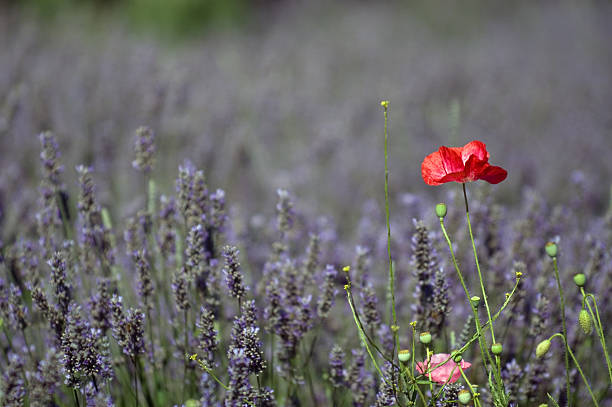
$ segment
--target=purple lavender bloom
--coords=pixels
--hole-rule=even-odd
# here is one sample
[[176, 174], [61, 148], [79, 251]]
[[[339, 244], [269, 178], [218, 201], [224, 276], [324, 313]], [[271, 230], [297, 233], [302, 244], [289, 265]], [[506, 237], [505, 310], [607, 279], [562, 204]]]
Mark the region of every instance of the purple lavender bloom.
[[199, 329], [199, 346], [202, 353], [202, 358], [208, 367], [212, 367], [214, 362], [214, 352], [216, 351], [218, 344], [217, 331], [214, 327], [214, 315], [208, 308], [203, 306], [200, 311], [200, 317], [196, 327]]
[[344, 386], [346, 382], [345, 360], [345, 353], [338, 345], [334, 345], [329, 355], [329, 375], [331, 383], [333, 387], [338, 388]]
[[239, 303], [240, 303], [248, 287], [245, 287], [243, 283], [243, 278], [240, 269], [240, 264], [238, 261], [238, 256], [239, 252], [237, 248], [232, 246], [225, 246], [223, 249], [223, 256], [225, 259], [225, 266], [223, 270], [226, 278], [226, 283], [230, 292], [231, 296], [237, 299]]
[[100, 330], [103, 335], [112, 327], [111, 316], [110, 291], [109, 292], [110, 282], [108, 279], [100, 279], [97, 284], [97, 293], [92, 298], [90, 302], [90, 307], [93, 320], [93, 325], [95, 328]]
[[153, 167], [154, 163], [155, 146], [154, 139], [154, 133], [149, 127], [141, 126], [136, 131], [135, 143], [134, 146], [136, 157], [132, 163], [132, 167], [146, 174], [150, 173]]
[[234, 319], [232, 330], [232, 341], [228, 350], [228, 358], [234, 349], [242, 349], [249, 362], [248, 367], [248, 371], [253, 374], [258, 375], [264, 371], [266, 364], [263, 353], [262, 343], [258, 337], [259, 329], [256, 322], [256, 310], [254, 300], [249, 300], [244, 303], [240, 315]]
[[116, 295], [112, 295], [111, 302], [113, 330], [113, 334], [124, 354], [133, 359], [140, 354], [145, 354], [144, 331], [144, 322], [145, 314], [138, 309], [129, 308], [126, 314], [123, 310], [122, 298]]
[[146, 251], [142, 250], [137, 250], [133, 255], [133, 260], [135, 264], [138, 277], [138, 293], [141, 298], [145, 308], [148, 310], [152, 310], [152, 304], [154, 292], [154, 288], [149, 263], [146, 257]]
[[326, 318], [328, 315], [330, 310], [333, 305], [334, 297], [336, 295], [337, 291], [334, 286], [335, 281], [337, 274], [336, 269], [331, 265], [327, 265], [324, 276], [324, 281], [320, 296], [317, 305], [317, 313], [320, 318]]
[[362, 347], [358, 349], [353, 349], [352, 352], [353, 359], [352, 363], [349, 367], [347, 374], [347, 383], [349, 384], [354, 407], [364, 407], [369, 394], [374, 385], [374, 378], [372, 374], [365, 369], [365, 352]]
[[52, 257], [48, 262], [48, 263], [51, 268], [51, 277], [55, 295], [55, 300], [61, 312], [65, 315], [67, 315], [69, 310], [69, 304], [71, 301], [72, 295], [71, 293], [72, 289], [66, 274], [66, 257], [64, 251], [59, 251], [54, 253]]
[[249, 381], [249, 371], [250, 361], [243, 348], [234, 348], [229, 351], [228, 355], [229, 363], [228, 367], [229, 381], [229, 389], [226, 394], [224, 405], [226, 407], [241, 407], [253, 402], [253, 390]]
[[20, 356], [14, 353], [9, 353], [8, 358], [9, 362], [3, 374], [3, 379], [0, 383], [0, 402], [3, 407], [22, 407], [24, 404], [24, 399], [26, 394], [26, 390], [24, 385], [23, 374], [24, 361]]
[[33, 407], [46, 407], [52, 404], [54, 396], [58, 390], [62, 383], [62, 379], [61, 364], [62, 366], [61, 354], [55, 347], [51, 347], [47, 351], [44, 359], [39, 362], [36, 371], [32, 373], [28, 379], [31, 385], [30, 390], [30, 405]]
[[62, 336], [61, 348], [64, 354], [63, 361], [65, 380], [67, 386], [75, 388], [80, 388], [84, 383], [92, 379], [102, 371], [110, 371], [110, 361], [102, 356], [99, 349], [100, 331], [90, 326], [89, 322], [81, 316], [81, 306], [71, 306], [66, 321], [66, 328]]
[[226, 213], [226, 209], [225, 192], [221, 189], [217, 189], [210, 197], [211, 206], [210, 211], [210, 227], [218, 233], [222, 233], [228, 218]]
[[175, 271], [172, 282], [172, 290], [174, 295], [175, 303], [178, 309], [182, 311], [188, 310], [191, 306], [189, 302], [188, 293], [188, 282], [186, 273], [184, 268]]
[[60, 178], [64, 168], [59, 162], [60, 155], [59, 146], [53, 133], [47, 130], [39, 135], [40, 143], [41, 141], [42, 150], [40, 154], [40, 158], [43, 165], [43, 175], [47, 184], [53, 188], [54, 192], [56, 192], [62, 189], [61, 179]]
[[187, 246], [185, 252], [186, 259], [185, 262], [185, 271], [190, 281], [194, 281], [199, 277], [203, 275], [206, 270], [208, 258], [205, 246], [205, 244], [207, 237], [207, 233], [203, 225], [197, 224], [190, 229], [187, 238]]

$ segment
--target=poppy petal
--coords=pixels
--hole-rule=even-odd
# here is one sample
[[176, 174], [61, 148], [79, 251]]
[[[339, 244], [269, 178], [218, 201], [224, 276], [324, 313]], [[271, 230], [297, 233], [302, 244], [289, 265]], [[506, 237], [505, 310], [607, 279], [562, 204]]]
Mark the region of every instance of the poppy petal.
[[467, 161], [465, 167], [465, 181], [474, 181], [481, 178], [481, 174], [490, 166], [487, 161], [488, 160], [484, 160], [478, 159], [477, 155], [471, 155]]
[[492, 184], [497, 184], [501, 182], [506, 179], [507, 175], [507, 171], [501, 167], [497, 166], [493, 166], [489, 165], [477, 178], [484, 180]]
[[[456, 150], [441, 146], [439, 150], [427, 156], [424, 160], [421, 167], [422, 172], [422, 176], [425, 182], [430, 185], [440, 185], [440, 184], [448, 181], [442, 181], [447, 175], [457, 173], [463, 173], [464, 168], [460, 153]], [[450, 181], [456, 180], [455, 177], [451, 177]]]
[[463, 163], [467, 163], [471, 156], [475, 156], [479, 160], [488, 161], [489, 157], [489, 153], [486, 149], [486, 145], [482, 142], [477, 140], [475, 140], [468, 143], [461, 148], [461, 156]]

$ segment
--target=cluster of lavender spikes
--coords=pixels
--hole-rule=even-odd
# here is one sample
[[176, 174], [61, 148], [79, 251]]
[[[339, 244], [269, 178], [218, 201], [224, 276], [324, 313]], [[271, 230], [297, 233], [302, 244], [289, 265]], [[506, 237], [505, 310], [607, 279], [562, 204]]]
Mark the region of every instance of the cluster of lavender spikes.
[[[23, 235], [2, 246], [0, 285], [0, 317], [3, 372], [0, 382], [1, 406], [85, 405], [90, 406], [134, 405], [237, 406], [317, 405], [389, 406], [398, 403], [399, 367], [366, 352], [351, 313], [356, 312], [366, 337], [384, 353], [395, 347], [384, 301], [386, 248], [375, 239], [385, 225], [359, 227], [353, 260], [351, 246], [340, 239], [334, 224], [322, 218], [309, 219], [286, 190], [278, 190], [275, 215], [264, 221], [242, 223], [228, 211], [223, 190], [210, 190], [203, 172], [187, 162], [179, 168], [175, 195], [158, 195], [153, 180], [155, 143], [152, 130], [138, 129], [134, 167], [145, 180], [144, 205], [128, 217], [122, 234], [110, 218], [117, 208], [102, 206], [96, 195], [93, 168], [76, 166], [79, 190], [76, 205], [65, 186], [58, 145], [52, 133], [41, 134], [43, 178], [38, 212]], [[492, 307], [500, 307], [516, 274], [525, 276], [501, 318], [509, 328], [503, 334], [504, 349], [501, 372], [512, 406], [546, 402], [546, 393], [564, 402], [563, 381], [549, 379], [563, 376], [562, 348], [539, 359], [532, 358], [533, 346], [559, 328], [558, 299], [551, 287], [551, 262], [542, 252], [546, 240], [559, 236], [561, 273], [565, 281], [577, 267], [587, 273], [589, 290], [610, 287], [611, 211], [603, 218], [571, 217], [567, 213], [579, 213], [584, 201], [551, 208], [534, 191], [526, 191], [524, 206], [513, 215], [516, 221], [504, 223], [507, 213], [484, 198], [487, 190], [477, 190], [472, 208], [476, 237], [486, 269]], [[461, 287], [448, 270], [453, 270], [431, 213], [412, 223], [403, 216], [393, 223], [400, 347], [409, 348], [413, 331], [429, 331], [435, 339], [431, 348], [444, 353], [467, 343], [474, 336], [473, 319], [468, 306], [461, 299]], [[590, 338], [570, 328], [567, 339], [579, 358], [597, 364]], [[438, 387], [437, 405], [457, 405], [461, 384]], [[579, 292], [567, 290], [568, 325], [578, 326]], [[457, 261], [467, 270], [474, 264], [464, 240], [457, 242]], [[607, 292], [596, 293], [603, 325], [612, 319]], [[464, 224], [458, 213], [449, 213], [447, 223], [450, 234], [457, 236]], [[482, 386], [482, 401], [487, 400], [486, 379], [476, 368], [468, 373], [471, 382]], [[574, 400], [564, 400], [574, 406], [585, 390], [576, 374], [572, 376]], [[353, 311], [338, 294], [352, 286]], [[606, 396], [605, 378], [594, 378], [591, 385]], [[465, 359], [478, 364], [475, 345], [462, 353]], [[476, 284], [475, 276], [466, 272], [468, 285]]]

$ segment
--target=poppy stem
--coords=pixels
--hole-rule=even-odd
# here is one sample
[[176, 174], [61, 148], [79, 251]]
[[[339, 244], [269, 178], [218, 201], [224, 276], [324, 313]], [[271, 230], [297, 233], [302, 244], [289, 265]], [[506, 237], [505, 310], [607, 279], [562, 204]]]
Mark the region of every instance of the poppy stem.
[[[462, 183], [462, 188], [465, 202], [467, 223], [476, 266], [483, 299], [487, 313], [487, 317], [491, 333], [492, 344], [496, 343], [494, 328], [485, 288], [481, 270], [480, 267], [476, 248], [473, 235], [469, 213], [469, 209], [466, 188], [465, 183]], [[495, 355], [496, 369], [493, 369], [499, 386], [500, 386], [500, 390], [503, 390], [503, 382], [501, 379], [501, 364], [499, 355]]]
[[[389, 265], [389, 294], [391, 298], [391, 322], [390, 326], [393, 336], [393, 347], [391, 356], [391, 360], [395, 361], [395, 356], [396, 350], [399, 350], [399, 341], [397, 320], [394, 288], [395, 282], [394, 271], [394, 267], [391, 254], [391, 234], [390, 221], [389, 198], [389, 186], [388, 153], [388, 109], [389, 101], [382, 101], [381, 104], [384, 110], [384, 149], [385, 179], [384, 187], [385, 195], [385, 208], [387, 235], [387, 249]], [[395, 383], [395, 369], [392, 369], [392, 382]], [[395, 386], [394, 387], [394, 395], [396, 395]]]
[[[595, 325], [602, 347], [606, 361], [610, 378], [610, 382], [612, 383], [612, 366], [608, 352], [606, 346], [605, 336], [603, 332], [603, 328], [601, 322], [595, 297], [591, 293], [586, 294], [583, 287], [580, 287], [580, 290], [583, 296], [583, 302], [586, 304], [593, 319], [596, 323]], [[592, 308], [588, 300], [590, 298], [593, 302], [593, 306]], [[595, 313], [593, 312], [593, 308], [595, 309]]]
[[558, 271], [557, 257], [556, 256], [552, 258], [553, 262], [553, 266], [558, 289], [560, 302], [561, 306], [561, 318], [562, 322], [563, 336], [565, 344], [565, 356], [566, 378], [566, 389], [568, 404], [570, 399], [570, 388], [569, 365], [569, 360], [568, 353], [571, 352], [565, 338], [567, 338], [565, 304], [563, 290], [561, 284]]
[[[582, 379], [585, 384], [594, 404], [594, 406], [599, 407], [598, 402], [592, 391], [592, 390], [585, 376], [581, 367], [570, 348], [565, 335], [560, 333], [556, 333], [549, 338], [551, 341], [554, 337], [558, 336], [562, 338], [565, 346], [566, 352], [566, 357], [568, 353], [569, 353], [580, 374]], [[569, 402], [569, 397], [568, 400]]]

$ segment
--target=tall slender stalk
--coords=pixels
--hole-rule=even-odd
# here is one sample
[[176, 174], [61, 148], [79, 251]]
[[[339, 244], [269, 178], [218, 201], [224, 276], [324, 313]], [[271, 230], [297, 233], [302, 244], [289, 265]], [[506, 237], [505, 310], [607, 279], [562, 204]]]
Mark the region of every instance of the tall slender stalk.
[[[607, 349], [605, 336], [603, 332], [603, 326], [602, 326], [595, 297], [591, 294], [586, 294], [582, 286], [580, 290], [583, 296], [584, 300], [595, 323], [597, 333], [599, 337], [600, 341], [604, 354], [606, 361], [611, 384], [612, 382], [612, 365]], [[590, 298], [593, 302], [595, 314], [588, 300]]]
[[[586, 378], [580, 365], [570, 348], [565, 335], [558, 333], [556, 333], [549, 338], [551, 341], [554, 337], [558, 336], [562, 338], [565, 346], [566, 351], [566, 355], [569, 354], [578, 370], [584, 383], [585, 384], [594, 404], [595, 407], [599, 407], [598, 402], [592, 391], [587, 379]], [[569, 402], [569, 396], [568, 399]]]
[[[561, 284], [558, 271], [557, 258], [556, 256], [552, 257], [554, 271], [558, 289], [561, 307], [561, 313], [563, 336], [565, 338], [567, 338], [565, 305], [563, 290]], [[565, 353], [566, 388], [566, 392], [568, 403], [570, 399], [570, 388], [569, 365], [569, 346], [565, 340]]]
[[[389, 266], [389, 292], [391, 299], [391, 321], [390, 326], [393, 336], [393, 345], [391, 357], [391, 360], [395, 360], [395, 354], [399, 347], [399, 341], [397, 320], [394, 288], [395, 284], [394, 267], [391, 252], [391, 234], [390, 221], [389, 198], [389, 193], [388, 180], [389, 176], [388, 163], [388, 111], [389, 101], [382, 101], [381, 104], [384, 110], [384, 151], [385, 173], [385, 182], [384, 186], [385, 196], [385, 211], [387, 234], [387, 250]], [[392, 383], [395, 383], [395, 368], [392, 368]], [[396, 397], [396, 389], [394, 384], [393, 387], [394, 394]]]

